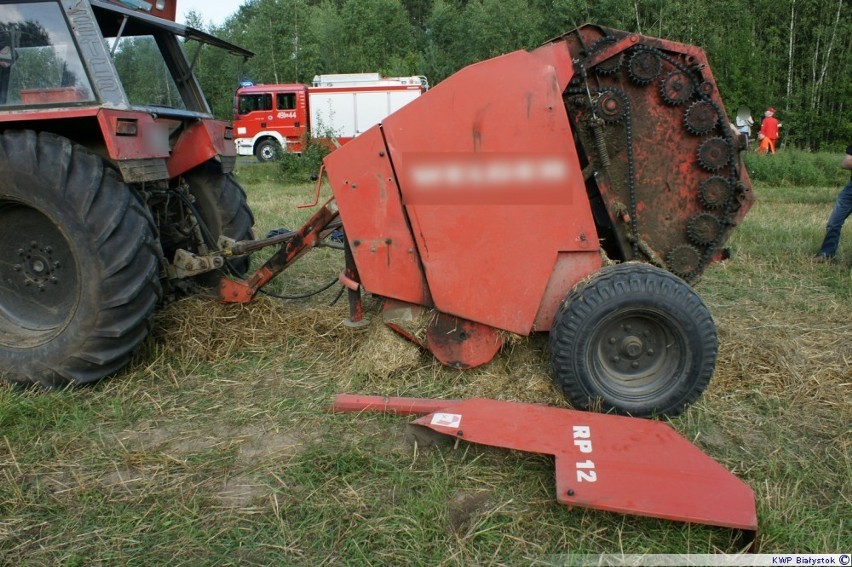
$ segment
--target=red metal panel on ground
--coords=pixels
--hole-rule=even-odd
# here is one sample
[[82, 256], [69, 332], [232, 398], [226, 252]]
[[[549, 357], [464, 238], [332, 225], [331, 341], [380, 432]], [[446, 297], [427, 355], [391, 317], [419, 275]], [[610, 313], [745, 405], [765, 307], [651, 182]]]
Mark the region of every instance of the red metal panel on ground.
[[472, 399], [459, 402], [450, 402], [445, 409], [418, 419], [413, 423], [471, 442], [517, 450], [555, 455], [557, 499], [562, 504], [637, 515], [756, 531], [757, 527], [756, 506], [752, 489], [681, 436], [671, 427], [663, 422], [485, 399]]
[[350, 394], [337, 394], [330, 410], [337, 413], [358, 413], [366, 411], [408, 416], [421, 416], [447, 408], [456, 403], [456, 400], [442, 400], [423, 398], [397, 397], [388, 397]]
[[[443, 312], [525, 335], [531, 330], [559, 251], [597, 251], [597, 238], [570, 126], [561, 96], [570, 73], [563, 67], [571, 61], [564, 44], [555, 44], [533, 54], [520, 51], [464, 68], [385, 120], [383, 128], [436, 308]], [[354, 148], [362, 140], [354, 140], [346, 149]]]
[[392, 168], [380, 128], [376, 126], [359, 136], [357, 140], [342, 147], [325, 158], [326, 168], [362, 284], [371, 293], [421, 305], [431, 305], [431, 298], [423, 273], [418, 251], [406, 218]]

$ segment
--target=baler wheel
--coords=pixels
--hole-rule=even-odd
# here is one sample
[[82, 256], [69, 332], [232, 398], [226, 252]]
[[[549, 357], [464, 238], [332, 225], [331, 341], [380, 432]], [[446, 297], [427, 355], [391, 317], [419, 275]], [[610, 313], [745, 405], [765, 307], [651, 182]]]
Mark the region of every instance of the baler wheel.
[[598, 409], [643, 417], [676, 415], [698, 398], [707, 386], [714, 370], [717, 353], [717, 339], [714, 321], [698, 295], [682, 280], [661, 268], [641, 263], [626, 263], [604, 268], [568, 294], [554, 320], [550, 335], [550, 351], [556, 382], [573, 405], [583, 409]]
[[[254, 217], [248, 205], [245, 191], [231, 174], [223, 173], [220, 162], [210, 160], [185, 174], [184, 178], [195, 201], [195, 207], [205, 226], [204, 236], [210, 249], [218, 249], [217, 239], [220, 235], [237, 240], [253, 239], [252, 227], [254, 223]], [[249, 267], [249, 256], [230, 260], [229, 265], [238, 277], [246, 273]], [[221, 278], [221, 274], [207, 273], [195, 278], [203, 285], [216, 285]]]
[[147, 335], [160, 292], [158, 249], [152, 217], [137, 195], [95, 155], [63, 138], [52, 134], [13, 130], [0, 135], [0, 265], [5, 266], [0, 283], [0, 376], [8, 382], [56, 387], [93, 382], [122, 368]]

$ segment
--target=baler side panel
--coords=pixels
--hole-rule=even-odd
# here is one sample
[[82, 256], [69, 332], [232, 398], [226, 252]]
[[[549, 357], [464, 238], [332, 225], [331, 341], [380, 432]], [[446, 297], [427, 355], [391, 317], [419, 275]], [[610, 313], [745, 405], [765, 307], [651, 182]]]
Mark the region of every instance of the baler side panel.
[[380, 127], [376, 126], [359, 136], [356, 142], [347, 144], [325, 158], [325, 163], [344, 227], [363, 286], [372, 293], [421, 305], [431, 305], [431, 298], [424, 277], [420, 258], [405, 215], [401, 199]]
[[[467, 67], [385, 120], [383, 128], [436, 309], [443, 312], [521, 334], [531, 332], [559, 252], [590, 252], [598, 249], [596, 232], [571, 131], [561, 94], [570, 73], [555, 66], [571, 64], [565, 45], [556, 45], [535, 55], [520, 51]], [[431, 184], [417, 181], [431, 176]]]

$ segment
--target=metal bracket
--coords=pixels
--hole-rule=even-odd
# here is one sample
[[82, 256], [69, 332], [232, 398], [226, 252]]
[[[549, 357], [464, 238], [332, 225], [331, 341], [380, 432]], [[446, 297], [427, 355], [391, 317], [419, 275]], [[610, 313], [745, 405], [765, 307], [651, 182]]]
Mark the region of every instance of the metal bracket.
[[170, 279], [182, 279], [222, 268], [224, 265], [224, 258], [220, 255], [214, 255], [200, 256], [188, 251], [182, 249], [178, 249], [171, 264], [167, 268], [167, 272]]

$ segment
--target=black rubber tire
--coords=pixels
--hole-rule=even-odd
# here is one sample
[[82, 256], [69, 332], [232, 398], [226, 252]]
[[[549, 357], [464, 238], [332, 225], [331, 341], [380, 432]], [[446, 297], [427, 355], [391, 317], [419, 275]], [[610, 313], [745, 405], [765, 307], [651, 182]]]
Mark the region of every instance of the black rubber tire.
[[274, 139], [268, 138], [259, 142], [255, 148], [255, 156], [259, 162], [263, 163], [275, 161], [279, 160], [283, 154], [283, 149], [279, 143]]
[[568, 294], [553, 321], [549, 342], [555, 381], [562, 389], [566, 397], [575, 407], [615, 412], [628, 415], [646, 417], [676, 415], [697, 399], [708, 385], [715, 368], [718, 345], [715, 324], [709, 311], [700, 298], [685, 281], [664, 270], [647, 264], [627, 263], [607, 267], [578, 285]]
[[149, 333], [152, 317], [161, 294], [157, 241], [152, 218], [138, 196], [97, 156], [57, 135], [28, 131], [13, 131], [0, 134], [0, 277], [0, 376], [8, 382], [56, 387], [93, 382], [121, 369]]
[[[223, 173], [220, 162], [210, 160], [188, 172], [184, 178], [195, 201], [195, 206], [210, 235], [206, 238], [211, 249], [218, 249], [217, 239], [221, 235], [237, 240], [253, 239], [253, 231], [254, 218], [248, 204], [246, 192], [234, 178], [232, 174]], [[250, 258], [247, 256], [228, 260], [236, 275], [242, 275], [248, 270]], [[215, 285], [219, 280], [219, 275], [211, 274], [203, 274], [196, 279], [206, 285]]]

